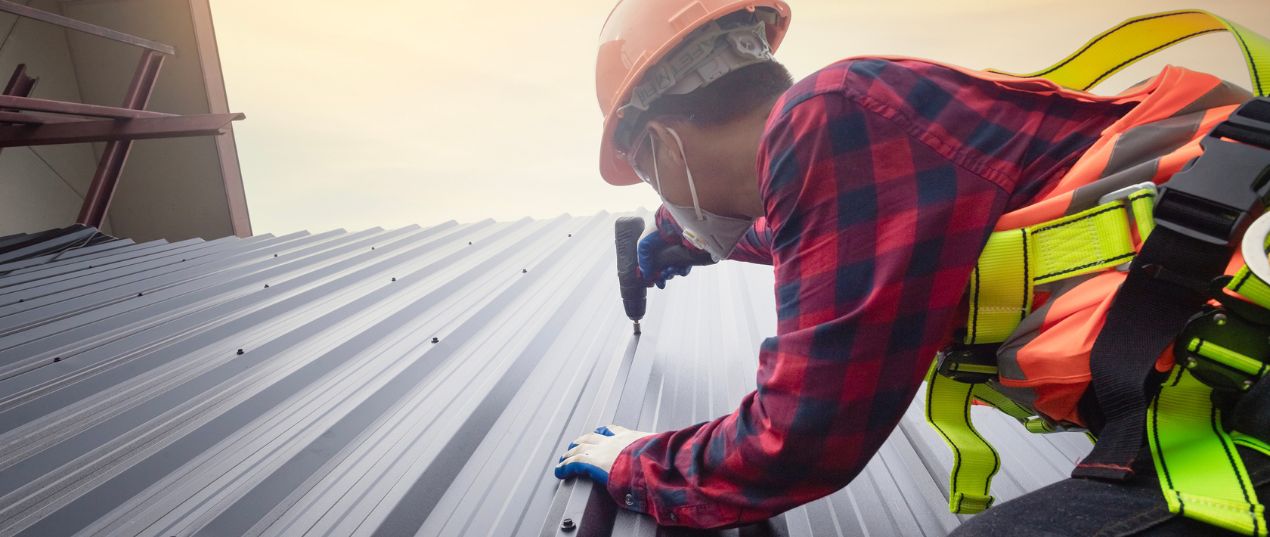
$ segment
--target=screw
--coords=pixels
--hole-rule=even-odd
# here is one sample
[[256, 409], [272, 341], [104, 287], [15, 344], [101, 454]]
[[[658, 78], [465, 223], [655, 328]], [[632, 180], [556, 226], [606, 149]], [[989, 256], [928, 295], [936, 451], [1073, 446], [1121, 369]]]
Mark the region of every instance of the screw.
[[242, 355], [244, 354], [244, 350], [240, 348], [238, 348], [236, 354], [238, 355]]
[[431, 343], [439, 343], [439, 338], [435, 337], [434, 336], [431, 340]]
[[143, 296], [143, 293], [142, 292], [138, 292], [137, 295], [139, 297]]
[[269, 284], [265, 283], [267, 284], [264, 284], [264, 288], [269, 288]]
[[568, 237], [572, 237], [572, 234], [570, 233], [569, 232]]
[[1192, 369], [1196, 367], [1197, 367], [1198, 363], [1196, 359], [1194, 358], [1188, 357], [1186, 361], [1186, 366], [1188, 369]]
[[274, 258], [278, 257], [278, 254], [274, 253], [276, 254], [273, 254], [273, 257], [276, 257]]
[[562, 520], [560, 527], [562, 531], [568, 532], [573, 531], [576, 527], [572, 519], [570, 518], [566, 518]]
[[527, 273], [527, 269], [524, 269], [523, 267], [522, 272], [523, 273]]
[[392, 278], [391, 279], [392, 282], [396, 282], [398, 280], [394, 277]]
[[20, 304], [22, 302], [24, 302], [24, 299], [19, 299]]
[[1222, 313], [1216, 313], [1213, 318], [1214, 322], [1219, 326], [1224, 326], [1227, 322], [1227, 316]]
[[472, 245], [472, 242], [470, 241], [469, 240], [467, 244], [469, 245]]
[[61, 358], [62, 357], [56, 357], [52, 360], [55, 362], [60, 362]]

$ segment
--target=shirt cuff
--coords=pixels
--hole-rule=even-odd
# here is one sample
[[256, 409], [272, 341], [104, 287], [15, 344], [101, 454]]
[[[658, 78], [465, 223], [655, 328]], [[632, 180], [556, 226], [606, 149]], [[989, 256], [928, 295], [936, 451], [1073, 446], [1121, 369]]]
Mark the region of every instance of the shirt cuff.
[[642, 472], [637, 471], [638, 466], [635, 462], [638, 451], [642, 450], [642, 445], [654, 436], [646, 436], [631, 443], [620, 452], [609, 473], [606, 489], [617, 504], [625, 509], [642, 513], [648, 513], [647, 488]]

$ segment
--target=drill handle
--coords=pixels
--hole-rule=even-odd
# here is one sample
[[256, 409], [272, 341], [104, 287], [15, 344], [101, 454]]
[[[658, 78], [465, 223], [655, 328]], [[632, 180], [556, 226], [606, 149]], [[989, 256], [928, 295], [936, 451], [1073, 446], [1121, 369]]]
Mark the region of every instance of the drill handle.
[[626, 313], [631, 320], [638, 321], [644, 316], [646, 308], [647, 285], [640, 275], [638, 267], [637, 244], [646, 227], [642, 217], [621, 217], [615, 221], [615, 239], [618, 279], [621, 296]]
[[652, 253], [652, 266], [661, 268], [670, 267], [686, 267], [714, 265], [716, 262], [710, 254], [702, 250], [695, 250], [679, 245], [673, 245]]

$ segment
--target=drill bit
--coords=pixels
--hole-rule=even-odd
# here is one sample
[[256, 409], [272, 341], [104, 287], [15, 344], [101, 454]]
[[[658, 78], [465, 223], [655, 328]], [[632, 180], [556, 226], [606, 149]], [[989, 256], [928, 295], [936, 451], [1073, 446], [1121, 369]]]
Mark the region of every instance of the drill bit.
[[641, 334], [641, 328], [640, 321], [636, 320], [634, 321], [633, 322], [633, 332], [636, 336]]

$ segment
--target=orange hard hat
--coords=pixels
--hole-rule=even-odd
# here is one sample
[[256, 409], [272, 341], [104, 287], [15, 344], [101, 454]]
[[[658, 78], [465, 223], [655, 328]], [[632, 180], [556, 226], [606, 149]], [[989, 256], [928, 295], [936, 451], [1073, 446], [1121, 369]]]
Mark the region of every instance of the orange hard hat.
[[694, 31], [726, 15], [743, 10], [753, 11], [764, 7], [775, 12], [776, 22], [765, 26], [766, 39], [771, 50], [775, 51], [782, 39], [789, 24], [790, 8], [782, 0], [620, 0], [611, 12], [601, 32], [596, 71], [597, 98], [604, 117], [604, 126], [600, 155], [601, 176], [610, 184], [627, 185], [641, 182], [616, 145], [615, 134], [622, 115], [620, 108], [629, 100], [632, 91], [646, 73]]

